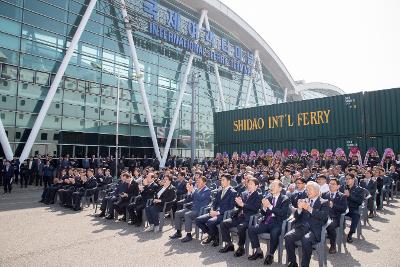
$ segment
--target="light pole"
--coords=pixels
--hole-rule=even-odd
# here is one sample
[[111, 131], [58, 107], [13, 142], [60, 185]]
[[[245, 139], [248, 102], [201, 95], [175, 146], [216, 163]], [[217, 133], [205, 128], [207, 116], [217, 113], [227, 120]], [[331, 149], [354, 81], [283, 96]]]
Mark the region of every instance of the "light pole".
[[102, 68], [101, 65], [96, 62], [91, 62], [91, 66], [104, 72], [114, 76], [117, 78], [117, 93], [116, 112], [116, 137], [115, 142], [116, 140], [115, 151], [115, 177], [118, 178], [118, 167], [119, 155], [118, 151], [119, 147], [119, 118], [120, 98], [120, 81], [121, 77], [119, 73], [119, 70], [115, 73], [108, 71]]
[[196, 135], [195, 131], [196, 131], [195, 127], [196, 119], [195, 121], [196, 111], [196, 86], [198, 82], [198, 79], [202, 76], [197, 72], [193, 72], [191, 77], [192, 97], [191, 119], [191, 163], [190, 165], [192, 169], [194, 162], [195, 158], [196, 146]]

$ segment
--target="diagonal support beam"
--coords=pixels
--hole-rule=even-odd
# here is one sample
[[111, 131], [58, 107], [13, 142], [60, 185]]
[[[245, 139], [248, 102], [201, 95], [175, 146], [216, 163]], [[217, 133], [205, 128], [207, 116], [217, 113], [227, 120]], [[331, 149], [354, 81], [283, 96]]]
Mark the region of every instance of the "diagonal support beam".
[[[217, 82], [217, 84], [219, 91], [219, 95], [220, 101], [222, 108], [223, 111], [227, 111], [226, 110], [225, 98], [224, 97], [222, 85], [219, 74], [219, 68], [217, 63], [214, 63], [214, 70]], [[208, 15], [206, 15], [204, 19], [205, 27], [207, 31], [210, 31], [210, 26], [208, 18]]]
[[[184, 94], [186, 90], [187, 82], [189, 73], [190, 73], [194, 57], [194, 53], [192, 51], [191, 53], [188, 60], [188, 64], [186, 68], [185, 73], [182, 80], [181, 81], [181, 87], [174, 113], [174, 114], [170, 127], [165, 147], [163, 152], [163, 156], [161, 161], [160, 162], [160, 166], [162, 169], [165, 165], [168, 155], [169, 150], [173, 135], [180, 110]], [[196, 40], [194, 41], [197, 41], [199, 36], [200, 36], [200, 30], [207, 14], [207, 10], [203, 10], [202, 9], [200, 18], [197, 27], [197, 31], [198, 35]]]
[[264, 98], [264, 104], [267, 105], [267, 92], [265, 87], [265, 83], [263, 75], [262, 68], [261, 60], [259, 56], [259, 52], [257, 49], [255, 52], [255, 56], [257, 64], [257, 69], [259, 70], [259, 74], [261, 82], [262, 89]]
[[154, 128], [153, 121], [149, 105], [147, 96], [144, 85], [144, 76], [140, 75], [140, 67], [136, 51], [136, 48], [133, 40], [131, 26], [127, 12], [125, 2], [124, 0], [120, 0], [121, 4], [121, 9], [122, 13], [125, 23], [125, 27], [128, 39], [132, 59], [137, 76], [138, 74], [138, 79], [139, 87], [144, 106], [149, 129], [156, 157], [161, 163], [161, 156], [159, 147]]
[[40, 111], [30, 133], [26, 143], [20, 157], [20, 164], [28, 157], [38, 133], [41, 127], [48, 110], [63, 76], [78, 43], [97, 1], [98, 0], [91, 0], [86, 10], [72, 39], [69, 47], [56, 74], [54, 79], [51, 85], [48, 93], [44, 101]]
[[[247, 89], [245, 103], [244, 102], [244, 107], [248, 107], [250, 98], [250, 94], [253, 84], [253, 77], [256, 64], [256, 59], [255, 57], [252, 63], [251, 69], [251, 73]], [[256, 49], [255, 53], [258, 53]]]
[[0, 118], [0, 142], [4, 152], [6, 158], [11, 161], [13, 158], [13, 153], [4, 127]]

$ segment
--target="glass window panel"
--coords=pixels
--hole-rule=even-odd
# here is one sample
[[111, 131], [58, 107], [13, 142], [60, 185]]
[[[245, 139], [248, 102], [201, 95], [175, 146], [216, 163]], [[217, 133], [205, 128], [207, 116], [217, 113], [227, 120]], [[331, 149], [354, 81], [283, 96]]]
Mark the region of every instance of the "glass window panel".
[[99, 127], [99, 131], [100, 133], [104, 133], [115, 134], [115, 132], [116, 128], [114, 123], [110, 122], [101, 122], [100, 126]]
[[49, 75], [48, 73], [38, 72], [36, 74], [36, 83], [42, 85], [48, 85], [49, 81]]
[[85, 101], [85, 95], [84, 93], [80, 93], [76, 91], [65, 90], [64, 93], [64, 99], [63, 99], [65, 103], [77, 104], [84, 105]]
[[31, 12], [26, 10], [24, 13], [24, 22], [25, 22], [33, 26], [35, 26], [39, 28], [46, 29], [53, 32], [61, 34], [65, 34], [66, 30], [66, 24], [54, 20], [49, 18], [47, 18], [38, 14], [35, 14]]
[[54, 72], [59, 68], [60, 62], [53, 60], [42, 58], [41, 58], [26, 54], [22, 54], [24, 55], [21, 55], [21, 66], [43, 71]]
[[95, 94], [99, 95], [101, 90], [100, 89], [100, 84], [94, 83], [90, 83], [90, 87], [89, 91], [91, 94]]
[[2, 95], [4, 96], [0, 96], [0, 108], [3, 110], [10, 110], [14, 111], [16, 108], [16, 97], [14, 96], [6, 96]]
[[29, 128], [33, 127], [34, 122], [35, 122], [37, 115], [31, 114], [17, 113], [16, 118], [16, 126], [19, 127]]
[[20, 77], [19, 75], [20, 81], [21, 81], [33, 83], [34, 81], [34, 73], [35, 75], [34, 71], [21, 68], [20, 69]]
[[0, 113], [0, 117], [4, 126], [15, 126], [15, 113], [13, 112], [8, 111], [4, 112], [5, 111], [1, 112]]
[[63, 49], [59, 47], [55, 47], [50, 45], [37, 42], [33, 41], [27, 40], [22, 39], [21, 44], [21, 51], [24, 52], [37, 56], [58, 60], [62, 60], [64, 54], [63, 53]]
[[17, 82], [12, 80], [0, 80], [0, 94], [16, 95], [17, 93]]
[[30, 1], [25, 1], [24, 9], [28, 9], [36, 12], [56, 19], [62, 21], [66, 21], [67, 16], [67, 12], [63, 10], [53, 6], [47, 4], [38, 0], [28, 0]]
[[17, 67], [6, 65], [4, 65], [2, 69], [1, 77], [3, 78], [12, 79], [17, 79], [18, 70]]
[[99, 122], [93, 120], [87, 119], [85, 121], [85, 126], [84, 131], [87, 132], [96, 132], [96, 133], [98, 132], [98, 128]]
[[71, 118], [63, 117], [62, 124], [62, 129], [67, 130], [75, 130], [80, 131], [84, 129], [85, 124], [85, 120], [83, 119], [78, 120], [75, 118]]
[[116, 112], [115, 112], [112, 110], [111, 110], [104, 109], [100, 110], [100, 120], [111, 121], [116, 121]]
[[98, 107], [99, 105], [100, 100], [100, 96], [96, 95], [91, 95], [87, 94], [86, 97], [86, 106]]
[[84, 110], [85, 112], [84, 106], [80, 106], [72, 105], [64, 103], [63, 106], [63, 115], [66, 116], [76, 117], [79, 118], [84, 117]]
[[91, 107], [86, 106], [85, 117], [88, 118], [94, 119], [98, 120], [99, 118], [99, 108]]
[[17, 105], [17, 110], [31, 113], [39, 113], [41, 106], [42, 108], [43, 101], [41, 100], [35, 100], [23, 98], [18, 98]]
[[38, 29], [28, 25], [23, 25], [22, 28], [22, 36], [26, 39], [34, 41], [41, 43], [46, 44], [53, 47], [63, 48], [65, 44], [65, 37], [52, 33], [49, 32], [44, 30]]
[[48, 110], [47, 114], [52, 115], [62, 115], [62, 104], [60, 103], [52, 103], [50, 106], [49, 110]]
[[77, 83], [76, 79], [71, 78], [69, 77], [65, 77], [64, 84], [64, 88], [70, 90], [77, 90]]
[[3, 62], [11, 64], [17, 65], [19, 60], [19, 53], [15, 51], [9, 50], [4, 48], [0, 48], [0, 63]]
[[16, 50], [19, 50], [19, 38], [8, 34], [2, 33], [0, 31], [0, 46], [4, 47], [5, 48]]
[[61, 128], [61, 121], [62, 121], [61, 117], [53, 116], [46, 116], [46, 117], [42, 125], [42, 128], [45, 129], [53, 129], [60, 130]]
[[10, 4], [4, 2], [0, 2], [0, 15], [4, 15], [3, 16], [18, 20], [20, 21], [22, 18], [22, 12], [21, 8], [19, 8]]

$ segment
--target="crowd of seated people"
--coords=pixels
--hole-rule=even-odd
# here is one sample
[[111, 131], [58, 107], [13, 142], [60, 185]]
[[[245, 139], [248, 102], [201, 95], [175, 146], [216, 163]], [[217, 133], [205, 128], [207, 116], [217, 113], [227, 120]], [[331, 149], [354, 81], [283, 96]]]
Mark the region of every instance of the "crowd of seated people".
[[[160, 219], [164, 218], [166, 212], [172, 212], [174, 232], [170, 237], [185, 243], [193, 240], [193, 227], [198, 228], [205, 237], [201, 243], [205, 245], [210, 244], [215, 247], [221, 246], [219, 253], [233, 252], [233, 257], [241, 257], [246, 254], [246, 244], [250, 244], [252, 251], [247, 258], [252, 261], [263, 259], [264, 265], [271, 265], [275, 260], [275, 253], [285, 247], [288, 266], [309, 266], [313, 250], [313, 246], [320, 242], [325, 242], [321, 233], [325, 232], [330, 246], [328, 252], [332, 254], [337, 253], [338, 243], [337, 229], [341, 227], [341, 218], [345, 215], [351, 222], [344, 241], [352, 243], [364, 210], [368, 211], [368, 217], [373, 218], [378, 210], [383, 208], [384, 201], [394, 196], [398, 189], [400, 164], [393, 157], [394, 153], [386, 153], [381, 161], [377, 158], [376, 151], [370, 149], [367, 160], [361, 161], [360, 152], [352, 150], [348, 161], [343, 152], [338, 150], [334, 153], [328, 150], [321, 156], [314, 151], [310, 154], [303, 152], [299, 155], [292, 151], [288, 154], [269, 151], [239, 155], [235, 153], [231, 156], [218, 154], [215, 158], [202, 161], [190, 167], [177, 164], [170, 160], [164, 169], [159, 170], [150, 165], [121, 171], [120, 179], [113, 181], [109, 171], [98, 168], [96, 176], [93, 169], [64, 169], [51, 185], [44, 189], [41, 200], [47, 204], [53, 203], [57, 193], [61, 205], [79, 210], [81, 200], [84, 196], [99, 199], [100, 212], [97, 216], [112, 220], [121, 215], [120, 221], [127, 221], [129, 225], [142, 227], [145, 215], [148, 226], [143, 229], [147, 232], [159, 232], [162, 227]], [[261, 234], [269, 234], [269, 249], [264, 253], [260, 244]], [[297, 262], [295, 250], [300, 245], [302, 252], [301, 263]], [[233, 243], [232, 235], [234, 231], [238, 237], [237, 245]]]

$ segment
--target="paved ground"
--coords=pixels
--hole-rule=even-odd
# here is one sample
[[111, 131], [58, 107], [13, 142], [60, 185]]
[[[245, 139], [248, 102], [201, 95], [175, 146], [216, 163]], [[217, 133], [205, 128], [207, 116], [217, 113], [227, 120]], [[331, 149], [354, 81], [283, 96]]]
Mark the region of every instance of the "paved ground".
[[[82, 212], [76, 212], [56, 206], [46, 206], [37, 202], [41, 193], [40, 189], [18, 189], [11, 195], [0, 195], [0, 266], [124, 266], [198, 266], [202, 265], [221, 266], [262, 266], [262, 261], [250, 262], [244, 257], [240, 259], [234, 258], [232, 254], [220, 254], [213, 247], [201, 245], [198, 239], [184, 245], [179, 241], [169, 241], [168, 236], [173, 233], [170, 225], [166, 226], [161, 234], [144, 233], [139, 229], [121, 222], [111, 222], [93, 216], [94, 211], [91, 207]], [[385, 210], [379, 213], [369, 226], [363, 229], [364, 238], [347, 245], [347, 252], [334, 255], [328, 255], [328, 266], [400, 266], [399, 260], [400, 250], [398, 243], [400, 239], [400, 200], [394, 200], [390, 206], [385, 206]], [[310, 266], [318, 266], [314, 258]], [[280, 266], [278, 263], [271, 266]]]

